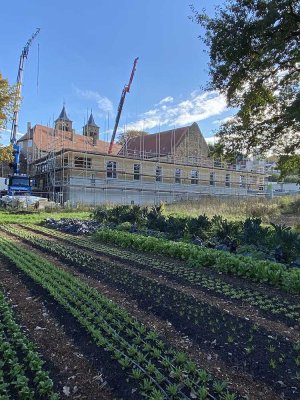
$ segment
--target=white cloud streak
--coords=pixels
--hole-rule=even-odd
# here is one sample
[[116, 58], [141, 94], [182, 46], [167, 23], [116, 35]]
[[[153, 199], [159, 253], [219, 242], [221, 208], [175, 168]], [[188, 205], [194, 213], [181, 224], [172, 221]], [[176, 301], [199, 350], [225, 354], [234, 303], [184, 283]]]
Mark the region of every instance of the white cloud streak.
[[234, 120], [234, 116], [229, 116], [227, 117], [226, 117], [222, 119], [220, 119], [213, 121], [213, 124], [220, 125], [221, 125], [230, 121]]
[[225, 96], [215, 91], [202, 93], [195, 91], [190, 94], [189, 98], [174, 105], [174, 99], [170, 96], [164, 98], [151, 109], [140, 115], [137, 121], [132, 122], [127, 125], [127, 129], [142, 130], [149, 130], [161, 126], [183, 126], [206, 119], [212, 116], [220, 114], [226, 110], [226, 101]]
[[113, 113], [113, 104], [111, 100], [105, 96], [103, 96], [99, 93], [95, 91], [89, 90], [83, 90], [76, 87], [75, 88], [76, 94], [79, 96], [88, 100], [95, 101], [99, 110], [104, 113]]
[[164, 98], [156, 105], [162, 105], [166, 103], [171, 103], [175, 100], [174, 99], [172, 96], [168, 96]]

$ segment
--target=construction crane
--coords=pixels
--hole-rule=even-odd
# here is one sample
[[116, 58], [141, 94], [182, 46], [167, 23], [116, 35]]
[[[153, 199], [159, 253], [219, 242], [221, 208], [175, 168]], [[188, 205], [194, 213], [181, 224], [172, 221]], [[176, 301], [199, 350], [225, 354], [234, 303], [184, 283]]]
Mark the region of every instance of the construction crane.
[[20, 173], [20, 147], [17, 143], [17, 135], [19, 115], [21, 100], [25, 60], [27, 59], [30, 47], [33, 41], [39, 33], [41, 29], [37, 28], [34, 34], [30, 38], [27, 42], [22, 51], [20, 57], [17, 79], [16, 88], [16, 98], [14, 106], [14, 110], [13, 114], [10, 140], [13, 150], [13, 163], [12, 161], [13, 174], [7, 179], [8, 191], [8, 196], [19, 195], [31, 195], [31, 181], [29, 176]]
[[130, 92], [130, 88], [132, 83], [136, 68], [136, 65], [139, 58], [137, 56], [134, 61], [132, 70], [128, 84], [124, 86], [119, 104], [115, 123], [111, 140], [108, 151], [108, 154], [111, 154], [114, 143], [115, 138], [119, 123], [120, 118], [122, 111], [126, 95], [126, 94]]

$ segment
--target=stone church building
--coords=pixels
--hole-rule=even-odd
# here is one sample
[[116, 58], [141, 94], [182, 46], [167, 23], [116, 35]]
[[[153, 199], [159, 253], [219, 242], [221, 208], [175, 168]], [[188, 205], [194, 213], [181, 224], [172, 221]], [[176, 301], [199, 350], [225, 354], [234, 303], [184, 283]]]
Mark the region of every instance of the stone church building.
[[206, 194], [219, 195], [247, 195], [263, 188], [265, 175], [262, 171], [239, 170], [237, 166], [214, 161], [210, 156], [208, 146], [197, 124], [129, 139], [124, 145], [114, 144], [111, 154], [108, 154], [109, 143], [99, 138], [100, 130], [91, 113], [80, 134], [76, 133], [64, 107], [56, 120], [54, 129], [42, 125], [28, 126], [28, 132], [19, 140], [23, 156], [27, 161], [27, 172], [34, 176], [39, 193], [61, 203], [68, 201], [73, 204], [78, 203], [93, 205], [105, 203], [134, 204], [153, 204], [161, 201], [170, 202], [198, 198]]

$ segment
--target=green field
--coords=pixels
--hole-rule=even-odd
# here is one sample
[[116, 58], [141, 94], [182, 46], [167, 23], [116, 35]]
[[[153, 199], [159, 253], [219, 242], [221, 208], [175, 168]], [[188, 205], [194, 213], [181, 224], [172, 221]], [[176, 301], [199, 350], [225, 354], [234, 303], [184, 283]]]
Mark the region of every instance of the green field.
[[[263, 400], [300, 399], [300, 270], [275, 263], [206, 248], [185, 242], [145, 236], [117, 230], [104, 229], [92, 236], [75, 236], [45, 227], [39, 223], [46, 217], [88, 218], [90, 212], [70, 212], [19, 214], [1, 213], [2, 223], [0, 238], [0, 296], [14, 306], [14, 312], [23, 336], [38, 349], [38, 358], [47, 360], [39, 378], [53, 397], [95, 400], [100, 399], [134, 399], [169, 400], [174, 399], [226, 400], [259, 399]], [[25, 380], [31, 397], [24, 397], [5, 365], [0, 363], [0, 389], [5, 399], [20, 399], [46, 400], [35, 386], [25, 355], [22, 369], [14, 368], [14, 374]], [[7, 337], [2, 335], [1, 353], [6, 349]], [[183, 215], [184, 204], [179, 211]], [[10, 322], [3, 320], [3, 326]]]
[[51, 218], [58, 219], [65, 218], [88, 219], [90, 215], [90, 211], [76, 211], [76, 210], [52, 212], [22, 212], [24, 211], [16, 212], [12, 212], [0, 210], [0, 223], [39, 223], [43, 221], [47, 218]]

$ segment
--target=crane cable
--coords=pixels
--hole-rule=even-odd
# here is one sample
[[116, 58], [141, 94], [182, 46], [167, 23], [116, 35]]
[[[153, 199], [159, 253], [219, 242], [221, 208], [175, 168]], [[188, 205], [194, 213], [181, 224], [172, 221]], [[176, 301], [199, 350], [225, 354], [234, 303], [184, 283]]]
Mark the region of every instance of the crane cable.
[[38, 42], [37, 51], [37, 82], [36, 80], [37, 87], [37, 96], [39, 93], [39, 73], [40, 61], [40, 57], [39, 44]]

